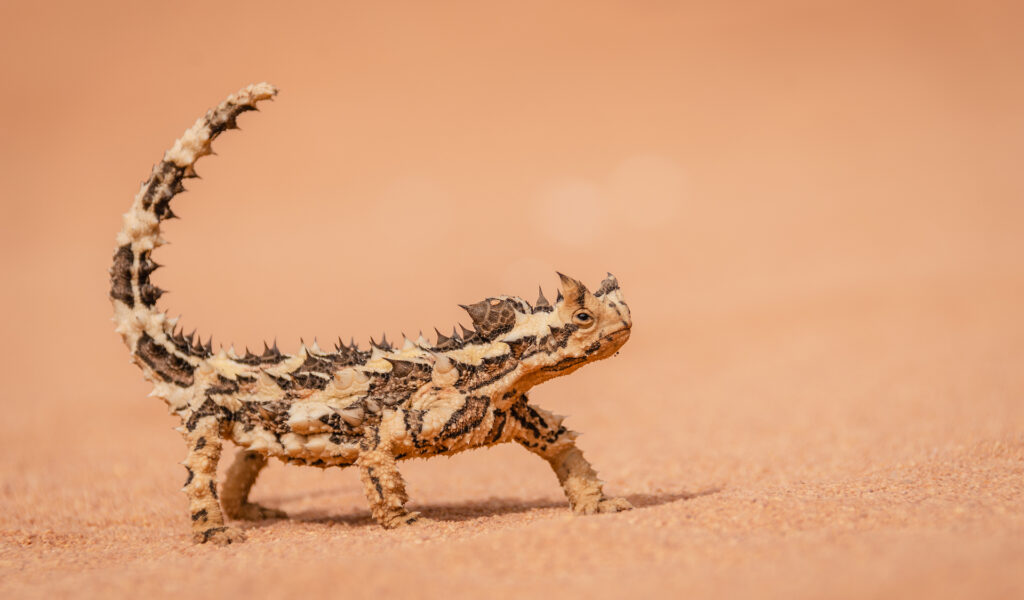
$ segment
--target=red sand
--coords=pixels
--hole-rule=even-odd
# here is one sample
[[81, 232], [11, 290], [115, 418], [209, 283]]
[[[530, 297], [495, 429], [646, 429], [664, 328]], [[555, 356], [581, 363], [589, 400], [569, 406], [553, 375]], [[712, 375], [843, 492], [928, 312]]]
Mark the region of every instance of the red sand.
[[[1024, 597], [1024, 177], [1024, 94], [1019, 14], [992, 4], [937, 13], [933, 4], [855, 3], [820, 9], [774, 3], [695, 10], [650, 4], [642, 8], [427, 8], [253, 7], [231, 17], [223, 8], [65, 7], [58, 10], [7, 2], [0, 11], [5, 89], [0, 168], [4, 389], [0, 441], [0, 597], [302, 597], [622, 596], [808, 598], [995, 598]], [[265, 335], [294, 350], [300, 338], [410, 333], [460, 319], [456, 304], [499, 292], [532, 296], [538, 279], [552, 289], [555, 267], [596, 284], [609, 268], [619, 277], [634, 313], [635, 332], [620, 356], [536, 389], [534, 401], [564, 414], [612, 492], [637, 505], [631, 513], [573, 518], [547, 465], [513, 446], [403, 465], [414, 507], [433, 522], [390, 533], [371, 523], [356, 472], [269, 466], [254, 490], [255, 499], [291, 512], [292, 519], [245, 525], [250, 541], [222, 549], [190, 544], [182, 483], [184, 447], [161, 403], [152, 400], [109, 323], [106, 273], [119, 220], [152, 162], [203, 110], [246, 82], [266, 79], [283, 88], [279, 99], [216, 145], [220, 156], [200, 163], [201, 179], [178, 201], [155, 281], [173, 291], [161, 302], [216, 339], [257, 346]]]

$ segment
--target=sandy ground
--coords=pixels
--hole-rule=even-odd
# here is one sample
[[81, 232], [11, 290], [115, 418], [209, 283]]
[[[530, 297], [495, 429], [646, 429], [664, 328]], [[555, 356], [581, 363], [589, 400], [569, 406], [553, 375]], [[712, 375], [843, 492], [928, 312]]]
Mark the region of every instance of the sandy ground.
[[[3, 259], [0, 445], [0, 597], [371, 597], [503, 597], [1024, 598], [1024, 185], [1024, 94], [1019, 13], [997, 3], [937, 10], [932, 3], [725, 4], [713, 9], [674, 4], [490, 7], [466, 5], [251, 6], [241, 11], [185, 4], [171, 11], [132, 4], [50, 8], [14, 2], [1, 7], [4, 93], [0, 192]], [[175, 209], [156, 282], [172, 291], [162, 302], [203, 333], [244, 346], [277, 336], [284, 350], [306, 340], [447, 328], [461, 317], [455, 304], [503, 292], [532, 298], [538, 282], [553, 290], [555, 268], [596, 284], [608, 269], [618, 275], [634, 314], [634, 335], [619, 356], [536, 389], [534, 402], [564, 414], [612, 492], [638, 507], [625, 514], [573, 518], [549, 467], [519, 447], [507, 446], [403, 466], [412, 502], [431, 522], [389, 533], [371, 523], [356, 472], [270, 465], [253, 491], [254, 499], [290, 512], [291, 519], [244, 525], [249, 541], [224, 548], [191, 545], [182, 493], [184, 446], [110, 328], [106, 272], [121, 214], [160, 152], [207, 107], [246, 82], [265, 79], [283, 88], [280, 98], [221, 141]]]

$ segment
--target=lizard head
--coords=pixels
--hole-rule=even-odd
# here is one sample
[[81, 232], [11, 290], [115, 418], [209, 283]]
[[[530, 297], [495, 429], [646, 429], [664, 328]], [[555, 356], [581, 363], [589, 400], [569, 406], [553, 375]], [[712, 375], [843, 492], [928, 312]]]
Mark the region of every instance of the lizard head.
[[553, 305], [541, 294], [534, 306], [517, 297], [492, 298], [464, 307], [473, 319], [477, 335], [491, 342], [499, 342], [507, 346], [509, 351], [518, 361], [516, 387], [527, 388], [552, 378], [571, 373], [585, 364], [611, 356], [628, 340], [632, 324], [630, 312], [622, 297], [617, 280], [610, 273], [595, 292], [591, 292], [580, 281], [559, 273], [562, 286]]
[[609, 273], [596, 292], [591, 292], [580, 281], [559, 273], [561, 289], [548, 321], [549, 326], [557, 343], [548, 345], [547, 360], [537, 366], [542, 371], [561, 375], [572, 371], [586, 363], [606, 358], [614, 354], [629, 338], [632, 324], [630, 310], [623, 300], [617, 280]]

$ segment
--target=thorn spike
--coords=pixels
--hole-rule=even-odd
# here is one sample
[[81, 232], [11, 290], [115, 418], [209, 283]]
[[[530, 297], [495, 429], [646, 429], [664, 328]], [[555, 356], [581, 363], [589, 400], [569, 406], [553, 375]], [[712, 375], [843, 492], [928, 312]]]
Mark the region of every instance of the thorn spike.
[[544, 295], [543, 290], [541, 286], [538, 287], [539, 293], [537, 301], [535, 303], [535, 307], [538, 308], [550, 307], [550, 304]]

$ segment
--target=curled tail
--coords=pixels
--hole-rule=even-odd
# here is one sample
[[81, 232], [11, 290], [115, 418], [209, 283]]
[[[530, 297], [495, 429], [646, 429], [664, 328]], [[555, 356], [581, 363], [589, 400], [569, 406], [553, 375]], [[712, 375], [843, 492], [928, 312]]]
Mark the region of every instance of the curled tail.
[[110, 297], [113, 303], [116, 328], [147, 378], [158, 386], [159, 395], [169, 397], [192, 386], [196, 367], [211, 354], [210, 343], [206, 347], [173, 333], [176, 321], [156, 309], [156, 303], [163, 292], [150, 282], [150, 275], [158, 266], [150, 257], [152, 251], [166, 242], [160, 237], [160, 222], [174, 216], [169, 205], [172, 198], [184, 190], [182, 179], [195, 177], [194, 165], [199, 158], [211, 153], [211, 141], [225, 130], [237, 128], [236, 119], [239, 114], [255, 109], [259, 101], [273, 98], [278, 91], [268, 83], [258, 83], [243, 88], [209, 111], [184, 133], [164, 155], [163, 160], [155, 166], [148, 180], [143, 183], [131, 207], [123, 218], [123, 227], [117, 238], [117, 246], [110, 271], [111, 283]]

